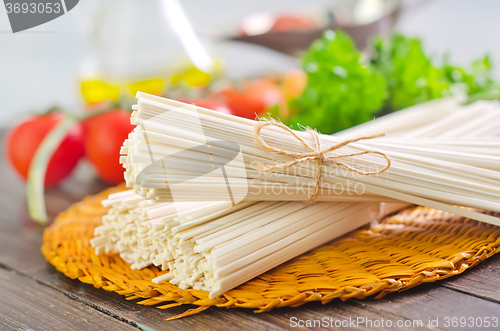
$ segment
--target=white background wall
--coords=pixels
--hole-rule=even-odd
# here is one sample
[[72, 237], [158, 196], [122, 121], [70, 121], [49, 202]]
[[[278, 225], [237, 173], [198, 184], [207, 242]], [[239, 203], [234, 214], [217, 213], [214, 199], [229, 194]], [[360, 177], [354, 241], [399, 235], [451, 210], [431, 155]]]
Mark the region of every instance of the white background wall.
[[[70, 109], [78, 109], [81, 100], [78, 90], [78, 69], [86, 50], [85, 39], [80, 29], [82, 23], [76, 16], [86, 9], [80, 4], [68, 14], [34, 29], [15, 34], [11, 34], [5, 10], [0, 6], [0, 127], [6, 127], [27, 113], [44, 109], [56, 103]], [[498, 37], [500, 33], [500, 0], [426, 0], [423, 4], [416, 9], [406, 12], [401, 18], [397, 28], [402, 32], [421, 37], [427, 50], [434, 54], [441, 54], [446, 51], [450, 52], [452, 61], [463, 65], [487, 52], [491, 55], [495, 67], [495, 77], [500, 80], [500, 45]], [[237, 2], [221, 0], [206, 1], [184, 0], [186, 10], [191, 17], [207, 26], [213, 21], [215, 27], [225, 20], [230, 21], [242, 15], [241, 10], [248, 12], [256, 10], [270, 1], [252, 1], [248, 8], [228, 10], [228, 6]], [[278, 1], [280, 5], [306, 6], [317, 5], [326, 0], [295, 0], [286, 2]], [[279, 56], [269, 53], [275, 62], [281, 62]]]

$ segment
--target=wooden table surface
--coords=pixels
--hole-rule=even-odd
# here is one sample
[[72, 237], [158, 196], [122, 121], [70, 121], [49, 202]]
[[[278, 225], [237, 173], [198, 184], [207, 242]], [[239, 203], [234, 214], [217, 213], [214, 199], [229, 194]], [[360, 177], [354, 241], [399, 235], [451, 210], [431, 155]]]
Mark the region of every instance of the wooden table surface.
[[[0, 132], [0, 269], [0, 330], [131, 330], [135, 329], [152, 330], [249, 330], [267, 330], [304, 329], [294, 326], [299, 319], [303, 322], [328, 319], [328, 323], [353, 320], [363, 318], [371, 320], [372, 326], [361, 324], [355, 329], [380, 330], [390, 321], [394, 330], [439, 329], [477, 330], [477, 327], [453, 327], [451, 317], [477, 318], [492, 317], [500, 318], [500, 256], [495, 256], [473, 269], [444, 281], [423, 285], [405, 292], [389, 295], [379, 300], [371, 299], [342, 301], [334, 300], [328, 304], [312, 303], [296, 308], [281, 308], [268, 313], [256, 314], [250, 309], [211, 308], [197, 315], [168, 322], [163, 319], [194, 307], [183, 306], [162, 310], [149, 306], [141, 306], [120, 296], [68, 278], [58, 272], [45, 260], [40, 251], [43, 228], [30, 220], [27, 211], [24, 185], [8, 166], [4, 154], [4, 132]], [[106, 186], [97, 180], [88, 169], [81, 170], [61, 186], [46, 193], [46, 200], [49, 214], [53, 216], [88, 194], [98, 193]], [[404, 327], [412, 324], [415, 319], [424, 322], [423, 327]]]

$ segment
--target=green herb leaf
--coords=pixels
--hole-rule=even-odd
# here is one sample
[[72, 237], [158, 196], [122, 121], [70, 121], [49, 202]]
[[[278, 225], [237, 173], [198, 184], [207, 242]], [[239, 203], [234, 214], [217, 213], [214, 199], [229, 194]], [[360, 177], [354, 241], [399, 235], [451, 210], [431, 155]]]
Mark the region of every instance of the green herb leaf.
[[302, 96], [291, 103], [291, 107], [296, 107], [299, 111], [288, 120], [287, 124], [295, 125], [299, 123], [317, 129], [323, 133], [333, 133], [367, 121], [373, 118], [374, 113], [381, 107], [386, 96], [386, 83], [382, 75], [375, 73], [361, 57], [350, 37], [340, 31], [327, 30], [321, 39], [315, 41], [311, 46], [303, 59], [303, 67], [307, 74], [308, 82]]
[[373, 56], [372, 54], [371, 64], [376, 71], [383, 75], [389, 85], [389, 97], [386, 101], [385, 108], [394, 111], [436, 98], [444, 97], [452, 95], [484, 93], [498, 90], [496, 83], [492, 80], [491, 65], [488, 56], [473, 62], [470, 71], [450, 64], [447, 57], [444, 58], [444, 64], [440, 67], [432, 63], [431, 58], [424, 52], [421, 41], [416, 38], [406, 37], [400, 34], [394, 34], [390, 39], [379, 37], [372, 41]]

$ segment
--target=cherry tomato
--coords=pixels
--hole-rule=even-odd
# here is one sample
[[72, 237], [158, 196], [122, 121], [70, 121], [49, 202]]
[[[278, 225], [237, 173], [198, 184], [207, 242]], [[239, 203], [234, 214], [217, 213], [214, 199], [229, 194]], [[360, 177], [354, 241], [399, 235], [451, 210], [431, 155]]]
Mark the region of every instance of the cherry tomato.
[[119, 162], [121, 146], [134, 127], [130, 122], [130, 113], [120, 109], [114, 109], [90, 118], [85, 121], [85, 151], [86, 155], [96, 170], [99, 177], [104, 181], [110, 184], [117, 184], [124, 181], [124, 168]]
[[276, 18], [275, 22], [270, 31], [286, 31], [309, 30], [313, 30], [318, 28], [318, 26], [314, 19], [310, 17], [299, 15], [283, 15]]
[[221, 93], [226, 99], [227, 104], [234, 115], [251, 119], [255, 119], [256, 115], [260, 115], [266, 112], [267, 108], [277, 105], [281, 107], [285, 107], [285, 99], [279, 88], [271, 81], [267, 79], [255, 79], [257, 80], [243, 81], [240, 89], [232, 87], [222, 91]]
[[304, 71], [300, 70], [293, 70], [283, 74], [280, 86], [281, 89], [286, 98], [290, 99], [299, 97], [302, 93], [307, 83], [307, 77]]
[[233, 114], [226, 104], [223, 102], [217, 100], [207, 99], [195, 99], [197, 100], [189, 101], [184, 101], [184, 102], [196, 105], [197, 106], [213, 110], [221, 113], [228, 114], [232, 115]]
[[[8, 133], [6, 141], [6, 150], [8, 158], [13, 166], [25, 181], [26, 181], [31, 161], [40, 144], [48, 133], [54, 128], [58, 122], [62, 120], [62, 115], [57, 113], [50, 113], [45, 115], [31, 117], [14, 126]], [[48, 165], [45, 178], [45, 187], [52, 187], [58, 184], [70, 174], [84, 154], [84, 139], [82, 126], [78, 123], [72, 127], [66, 137], [54, 153]]]

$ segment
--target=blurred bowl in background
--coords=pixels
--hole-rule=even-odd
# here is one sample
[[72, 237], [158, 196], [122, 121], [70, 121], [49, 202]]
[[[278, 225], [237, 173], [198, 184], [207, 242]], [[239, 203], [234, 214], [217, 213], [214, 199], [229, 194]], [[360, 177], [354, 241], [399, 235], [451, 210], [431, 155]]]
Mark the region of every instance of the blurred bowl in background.
[[293, 55], [299, 55], [306, 50], [313, 41], [321, 36], [326, 29], [342, 29], [352, 37], [359, 49], [365, 49], [369, 38], [374, 35], [389, 35], [397, 20], [401, 7], [401, 0], [362, 0], [346, 1], [335, 1], [320, 12], [312, 13], [284, 13], [280, 14], [264, 13], [252, 15], [242, 20], [239, 35], [229, 39], [260, 45], [285, 53]]

